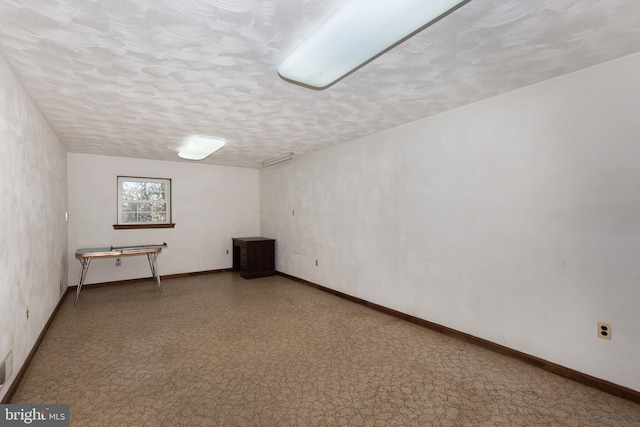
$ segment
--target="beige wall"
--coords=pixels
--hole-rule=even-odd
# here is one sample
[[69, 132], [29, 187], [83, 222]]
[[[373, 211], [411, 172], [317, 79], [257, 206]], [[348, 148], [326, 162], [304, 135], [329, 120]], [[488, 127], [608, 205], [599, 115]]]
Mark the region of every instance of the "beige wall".
[[66, 287], [67, 227], [65, 212], [67, 208], [66, 151], [4, 58], [0, 54], [0, 219], [0, 343], [0, 361], [12, 352], [11, 376], [0, 392], [0, 399], [4, 396], [58, 302], [61, 295], [61, 287]]
[[[639, 391], [640, 330], [638, 326], [640, 230], [640, 121], [638, 117], [640, 53], [305, 156], [261, 170], [261, 234], [278, 239], [277, 270], [555, 362], [559, 364]], [[613, 341], [597, 338], [597, 321], [612, 323]]]

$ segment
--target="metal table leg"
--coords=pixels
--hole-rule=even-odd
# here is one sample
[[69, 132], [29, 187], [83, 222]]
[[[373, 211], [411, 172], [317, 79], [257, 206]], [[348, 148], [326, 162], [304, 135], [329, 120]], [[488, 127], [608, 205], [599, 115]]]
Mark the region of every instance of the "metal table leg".
[[78, 299], [88, 270], [91, 259], [92, 258], [88, 257], [86, 258], [79, 258], [79, 262], [80, 261], [82, 265], [82, 269], [80, 274], [80, 278], [78, 283], [74, 305], [77, 304]]
[[159, 252], [155, 252], [151, 253], [147, 253], [147, 255], [150, 267], [153, 277], [155, 280], [158, 286], [160, 292], [162, 292], [161, 284], [160, 281], [160, 277], [157, 271], [157, 266], [156, 259]]

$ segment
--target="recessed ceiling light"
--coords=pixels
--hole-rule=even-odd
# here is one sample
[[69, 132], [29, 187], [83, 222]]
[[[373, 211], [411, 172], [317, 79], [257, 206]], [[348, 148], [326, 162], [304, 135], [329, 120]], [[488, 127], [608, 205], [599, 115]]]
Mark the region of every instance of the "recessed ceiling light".
[[340, 9], [300, 46], [283, 61], [278, 68], [279, 75], [286, 80], [316, 89], [324, 89], [407, 39], [471, 0], [352, 0]]
[[198, 135], [195, 135], [188, 138], [185, 144], [178, 153], [178, 157], [189, 160], [201, 160], [222, 148], [225, 144], [225, 140], [221, 138]]

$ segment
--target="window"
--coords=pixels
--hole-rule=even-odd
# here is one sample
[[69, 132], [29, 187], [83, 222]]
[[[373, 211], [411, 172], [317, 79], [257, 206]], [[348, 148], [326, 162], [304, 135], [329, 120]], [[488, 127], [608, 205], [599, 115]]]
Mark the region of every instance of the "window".
[[175, 226], [171, 222], [171, 179], [132, 177], [118, 176], [118, 220], [114, 228], [118, 229], [137, 228], [166, 228]]

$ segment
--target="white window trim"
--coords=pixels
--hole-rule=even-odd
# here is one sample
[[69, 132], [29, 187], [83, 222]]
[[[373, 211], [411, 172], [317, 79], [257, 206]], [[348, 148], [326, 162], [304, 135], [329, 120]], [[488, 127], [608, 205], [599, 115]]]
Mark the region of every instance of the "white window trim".
[[[117, 224], [114, 224], [114, 228], [118, 229], [135, 228], [156, 228], [173, 227], [171, 212], [172, 207], [171, 200], [171, 179], [163, 178], [138, 177], [128, 176], [117, 176], [117, 183], [118, 200], [117, 211]], [[153, 182], [166, 184], [165, 199], [167, 206], [167, 216], [166, 221], [134, 222], [123, 222], [122, 214], [123, 200], [123, 182]]]

